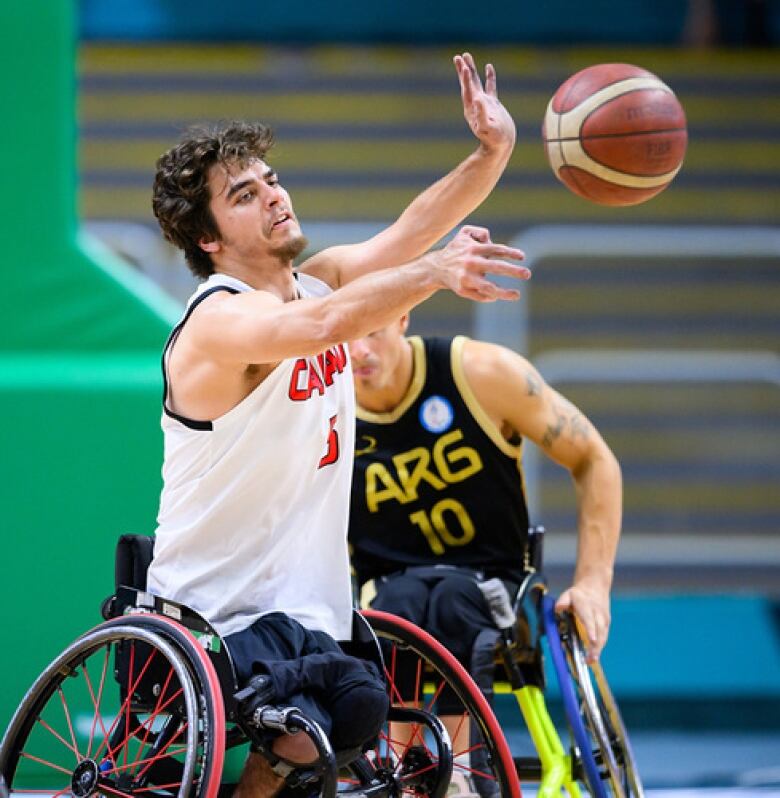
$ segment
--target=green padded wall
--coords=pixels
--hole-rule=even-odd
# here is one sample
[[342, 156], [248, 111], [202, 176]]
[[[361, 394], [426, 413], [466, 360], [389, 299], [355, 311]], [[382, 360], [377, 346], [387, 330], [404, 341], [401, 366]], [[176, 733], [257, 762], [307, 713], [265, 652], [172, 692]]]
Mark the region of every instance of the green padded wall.
[[112, 267], [93, 257], [77, 240], [76, 198], [75, 49], [73, 10], [71, 0], [34, 0], [3, 5], [3, 45], [0, 98], [6, 113], [0, 132], [0, 149], [4, 153], [2, 205], [0, 211], [4, 226], [2, 314], [5, 329], [0, 339], [0, 350], [100, 350], [158, 348], [168, 326], [161, 319], [176, 313], [161, 296], [150, 306], [152, 291], [144, 288], [143, 280], [129, 280], [128, 285], [118, 284]]
[[159, 493], [161, 453], [159, 351], [178, 307], [124, 264], [78, 233], [76, 210], [75, 39], [71, 0], [31, 0], [4, 4], [0, 99], [5, 110], [0, 142], [4, 154], [1, 214], [3, 225], [0, 360], [0, 574], [0, 627], [5, 645], [0, 664], [0, 730], [4, 730], [24, 691], [44, 665], [78, 634], [99, 621], [99, 602], [112, 588], [114, 541], [124, 531], [152, 531]]

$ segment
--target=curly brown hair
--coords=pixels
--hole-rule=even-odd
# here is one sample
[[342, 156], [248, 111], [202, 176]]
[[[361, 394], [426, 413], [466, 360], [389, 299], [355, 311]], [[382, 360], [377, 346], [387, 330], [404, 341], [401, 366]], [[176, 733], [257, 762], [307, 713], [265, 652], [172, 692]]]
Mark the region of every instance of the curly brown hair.
[[211, 197], [208, 182], [209, 169], [216, 163], [244, 168], [254, 160], [263, 159], [273, 144], [274, 134], [269, 126], [231, 120], [212, 128], [193, 128], [187, 132], [181, 142], [162, 155], [157, 161], [153, 191], [152, 206], [165, 238], [183, 251], [190, 269], [196, 276], [206, 278], [215, 271], [210, 255], [202, 250], [197, 242], [203, 238], [217, 239], [220, 233], [209, 207]]

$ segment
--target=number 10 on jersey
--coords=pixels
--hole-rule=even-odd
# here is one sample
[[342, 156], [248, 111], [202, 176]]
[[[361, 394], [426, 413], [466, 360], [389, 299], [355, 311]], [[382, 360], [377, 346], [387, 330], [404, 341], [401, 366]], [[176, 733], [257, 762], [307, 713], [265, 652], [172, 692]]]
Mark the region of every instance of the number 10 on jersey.
[[[410, 521], [418, 527], [424, 536], [434, 554], [441, 555], [445, 553], [445, 546], [462, 546], [467, 544], [475, 537], [475, 530], [474, 525], [465, 507], [455, 499], [447, 498], [439, 501], [432, 507], [429, 513], [422, 509], [409, 515]], [[455, 532], [451, 527], [460, 527]]]

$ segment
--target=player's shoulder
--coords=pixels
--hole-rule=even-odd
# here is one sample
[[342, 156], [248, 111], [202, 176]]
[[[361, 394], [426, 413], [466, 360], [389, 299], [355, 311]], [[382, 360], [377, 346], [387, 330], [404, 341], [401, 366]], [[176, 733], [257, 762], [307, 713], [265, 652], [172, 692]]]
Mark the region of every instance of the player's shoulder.
[[528, 361], [522, 356], [505, 346], [486, 341], [477, 340], [462, 336], [453, 340], [453, 351], [460, 356], [464, 369], [469, 373], [478, 374], [500, 372], [507, 369], [527, 365]]
[[483, 341], [467, 340], [463, 346], [462, 356], [461, 379], [456, 378], [462, 395], [470, 397], [500, 426], [500, 421], [534, 413], [537, 408], [543, 380], [531, 363], [522, 356], [505, 346]]
[[305, 276], [326, 286], [331, 290], [335, 290], [340, 284], [340, 275], [339, 264], [340, 256], [347, 247], [336, 246], [319, 251], [300, 264], [296, 271], [299, 278]]

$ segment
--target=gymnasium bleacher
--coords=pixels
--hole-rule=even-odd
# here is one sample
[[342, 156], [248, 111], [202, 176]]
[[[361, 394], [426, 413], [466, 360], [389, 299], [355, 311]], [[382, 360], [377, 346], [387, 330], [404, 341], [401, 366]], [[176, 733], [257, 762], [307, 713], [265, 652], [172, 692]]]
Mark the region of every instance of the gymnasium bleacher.
[[[155, 159], [187, 125], [227, 118], [257, 118], [272, 124], [279, 134], [273, 158], [304, 220], [382, 222], [394, 217], [403, 203], [468, 152], [472, 142], [461, 116], [451, 47], [390, 48], [114, 45], [87, 44], [80, 51], [80, 147], [83, 214], [88, 219], [119, 219], [150, 223], [149, 188]], [[568, 75], [588, 64], [620, 60], [637, 62], [662, 77], [678, 94], [688, 115], [690, 144], [685, 166], [671, 189], [648, 204], [620, 210], [621, 223], [773, 224], [780, 216], [780, 58], [772, 51], [735, 51], [711, 52], [647, 50], [538, 50], [498, 46], [474, 50], [481, 63], [488, 58], [497, 64], [501, 97], [517, 121], [519, 132], [517, 150], [498, 189], [473, 218], [505, 237], [534, 223], [614, 221], [614, 214], [562, 191], [545, 162], [540, 135], [541, 122], [548, 98]]]
[[[148, 204], [154, 160], [188, 125], [226, 118], [259, 118], [275, 126], [279, 141], [271, 156], [306, 227], [370, 230], [392, 219], [411, 197], [467, 154], [473, 143], [462, 117], [450, 50], [440, 47], [220, 47], [188, 45], [83, 46], [80, 59], [81, 203], [85, 219], [100, 233], [119, 221], [145, 227], [156, 243], [146, 261], [126, 243], [126, 253], [182, 299], [193, 284], [182, 265], [160, 244]], [[780, 58], [772, 51], [546, 50], [502, 46], [476, 51], [480, 63], [489, 57], [498, 65], [500, 95], [518, 122], [518, 146], [496, 192], [470, 220], [490, 227], [496, 239], [524, 241], [523, 232], [540, 224], [623, 224], [628, 254], [635, 231], [648, 225], [701, 226], [703, 234], [728, 227], [736, 238], [749, 237], [754, 227], [775, 224], [780, 215]], [[622, 571], [625, 584], [643, 588], [673, 584], [741, 584], [745, 577], [741, 567], [689, 568], [689, 556], [682, 556], [683, 571], [668, 568], [680, 539], [754, 540], [741, 549], [761, 586], [777, 590], [779, 559], [755, 540], [773, 543], [780, 524], [780, 405], [775, 384], [753, 383], [566, 384], [559, 386], [592, 417], [622, 459], [626, 484], [626, 540], [659, 541], [653, 548], [671, 547], [659, 566]], [[780, 280], [777, 257], [746, 252], [744, 256], [628, 257], [592, 253], [543, 258], [528, 289], [528, 353], [534, 360], [561, 349], [776, 352], [780, 323], [777, 298]], [[547, 99], [568, 74], [592, 62], [630, 59], [658, 73], [678, 94], [688, 114], [690, 144], [684, 168], [670, 189], [646, 204], [609, 210], [574, 197], [555, 180], [544, 158], [539, 129]], [[573, 535], [576, 511], [567, 475], [541, 458], [538, 514], [553, 529]], [[472, 304], [441, 294], [415, 312], [412, 327], [418, 332], [457, 333], [474, 329]]]

